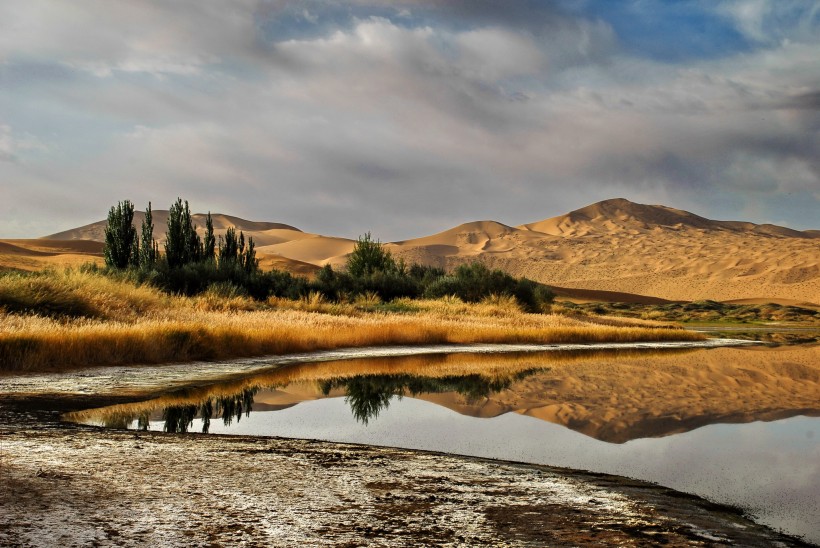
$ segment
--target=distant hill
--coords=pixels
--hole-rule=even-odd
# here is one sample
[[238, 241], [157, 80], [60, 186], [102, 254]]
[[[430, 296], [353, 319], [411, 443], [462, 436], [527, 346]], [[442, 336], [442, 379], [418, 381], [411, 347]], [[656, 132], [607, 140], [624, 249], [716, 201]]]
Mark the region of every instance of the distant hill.
[[435, 235], [391, 244], [392, 252], [406, 260], [450, 268], [467, 261], [478, 260], [516, 275], [567, 288], [619, 293], [626, 299], [638, 295], [673, 300], [696, 300], [769, 299], [789, 303], [820, 303], [820, 231], [798, 231], [783, 227], [736, 221], [715, 221], [684, 211], [660, 205], [637, 204], [624, 199], [612, 199], [596, 203], [563, 215], [514, 227], [488, 221], [463, 224]]
[[679, 230], [684, 229], [696, 229], [706, 231], [726, 231], [770, 235], [797, 238], [820, 238], [820, 232], [816, 231], [803, 232], [770, 224], [759, 225], [747, 222], [733, 221], [717, 221], [708, 219], [689, 212], [660, 205], [647, 205], [634, 203], [622, 198], [617, 198], [599, 202], [560, 216], [520, 226], [520, 228], [551, 235], [566, 236], [581, 236], [589, 234], [623, 231], [637, 233], [659, 229]]
[[[774, 300], [786, 303], [820, 303], [820, 230], [799, 231], [779, 226], [738, 221], [717, 221], [666, 206], [638, 204], [619, 198], [596, 203], [562, 215], [513, 227], [490, 220], [465, 223], [433, 235], [386, 244], [393, 254], [408, 261], [450, 268], [476, 259], [511, 273], [561, 287], [564, 295], [601, 296], [631, 298], [681, 300]], [[262, 264], [308, 274], [323, 264], [343, 265], [355, 242], [350, 239], [307, 233], [286, 224], [250, 221], [226, 215], [213, 214], [217, 235], [232, 225], [254, 238]], [[47, 237], [51, 240], [103, 240], [104, 220]], [[154, 211], [155, 235], [163, 237], [168, 211]], [[200, 231], [204, 231], [204, 215], [193, 216]], [[139, 212], [136, 225], [143, 219]]]
[[[236, 217], [217, 213], [212, 215], [212, 219], [215, 233], [222, 234], [230, 227], [234, 227], [247, 233], [260, 233], [259, 237], [254, 236], [258, 245], [266, 245], [286, 240], [288, 235], [280, 235], [278, 231], [302, 233], [299, 229], [282, 223], [262, 222], [250, 221]], [[62, 240], [88, 240], [104, 242], [104, 231], [107, 224], [107, 220], [101, 220], [93, 223], [44, 237], [45, 239]], [[169, 214], [169, 210], [154, 210], [152, 213], [155, 235], [158, 241], [163, 242]], [[192, 218], [200, 233], [204, 233], [206, 218], [206, 214], [193, 214]], [[134, 211], [134, 225], [139, 229], [145, 216], [143, 211]], [[260, 234], [268, 233], [268, 239]], [[267, 243], [262, 243], [263, 239]]]

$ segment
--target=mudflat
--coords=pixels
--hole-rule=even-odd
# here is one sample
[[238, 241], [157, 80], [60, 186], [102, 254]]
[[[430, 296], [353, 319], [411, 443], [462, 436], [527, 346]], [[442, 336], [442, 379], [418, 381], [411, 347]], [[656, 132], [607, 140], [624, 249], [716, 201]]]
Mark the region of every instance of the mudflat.
[[71, 400], [13, 397], [0, 400], [0, 474], [3, 486], [0, 497], [0, 546], [151, 545], [208, 545], [291, 546], [296, 544], [348, 546], [371, 542], [386, 546], [531, 545], [574, 545], [590, 543], [632, 545], [664, 543], [678, 547], [728, 543], [749, 546], [804, 546], [801, 541], [781, 535], [745, 519], [738, 511], [644, 482], [554, 468], [416, 451], [287, 439], [106, 430], [60, 423], [57, 408], [84, 407], [110, 403], [82, 397]]

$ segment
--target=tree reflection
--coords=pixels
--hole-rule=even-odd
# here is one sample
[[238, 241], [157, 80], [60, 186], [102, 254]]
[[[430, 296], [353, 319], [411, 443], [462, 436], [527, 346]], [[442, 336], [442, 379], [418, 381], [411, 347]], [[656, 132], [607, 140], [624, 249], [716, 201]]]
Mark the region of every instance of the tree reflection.
[[388, 409], [392, 396], [400, 398], [408, 394], [413, 396], [426, 393], [456, 392], [464, 396], [468, 403], [472, 404], [497, 392], [507, 389], [516, 381], [531, 375], [541, 369], [530, 369], [502, 378], [493, 378], [475, 374], [459, 376], [428, 377], [404, 374], [390, 375], [362, 375], [329, 379], [319, 383], [322, 393], [327, 396], [334, 389], [344, 389], [346, 393], [345, 402], [349, 405], [356, 420], [366, 425], [372, 420], [377, 418], [381, 411]]
[[[327, 379], [319, 382], [319, 388], [326, 397], [333, 389], [344, 389], [345, 400], [356, 420], [365, 425], [377, 418], [382, 411], [388, 408], [393, 397], [401, 398], [406, 395], [416, 396], [420, 394], [454, 392], [463, 396], [470, 405], [497, 392], [507, 389], [515, 382], [545, 368], [533, 368], [500, 377], [493, 377], [477, 374], [430, 377], [407, 374], [381, 375], [360, 375]], [[242, 390], [235, 394], [210, 397], [197, 404], [176, 405], [165, 407], [163, 411], [164, 431], [171, 433], [184, 433], [190, 430], [196, 418], [202, 418], [202, 433], [209, 433], [212, 418], [221, 417], [224, 426], [230, 426], [234, 421], [239, 422], [243, 414], [248, 417], [252, 409], [255, 397], [259, 387]], [[148, 414], [138, 416], [138, 427], [144, 430], [148, 428]]]
[[[198, 404], [178, 405], [165, 407], [163, 411], [164, 431], [171, 433], [186, 433], [193, 425], [194, 418], [200, 417], [202, 421], [202, 433], [208, 433], [210, 428], [211, 420], [214, 416], [221, 416], [226, 427], [231, 425], [234, 419], [239, 422], [243, 414], [249, 417], [257, 388], [251, 388], [233, 395], [208, 398]], [[144, 428], [141, 416], [139, 425], [141, 429], [147, 429], [147, 416]]]

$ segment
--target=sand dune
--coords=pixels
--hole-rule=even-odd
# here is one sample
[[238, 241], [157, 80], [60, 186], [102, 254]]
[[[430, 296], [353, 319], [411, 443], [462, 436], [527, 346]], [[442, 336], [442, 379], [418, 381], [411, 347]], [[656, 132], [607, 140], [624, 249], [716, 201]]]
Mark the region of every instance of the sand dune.
[[[450, 268], [475, 258], [516, 275], [567, 288], [640, 295], [671, 300], [700, 300], [774, 299], [796, 303], [819, 303], [820, 297], [820, 231], [797, 231], [782, 227], [731, 221], [713, 221], [678, 209], [632, 203], [622, 199], [614, 199], [591, 205], [564, 215], [529, 224], [492, 231], [477, 231], [479, 223], [469, 223], [430, 237], [396, 243], [391, 248], [395, 254], [408, 260]], [[606, 298], [617, 298], [613, 295], [597, 295]]]
[[[820, 303], [820, 230], [799, 231], [773, 225], [760, 225], [739, 221], [716, 221], [666, 206], [636, 204], [623, 199], [609, 199], [560, 216], [514, 227], [493, 221], [475, 221], [430, 236], [386, 244], [393, 254], [407, 261], [449, 268], [476, 260], [518, 275], [563, 288], [567, 297], [572, 290], [586, 292], [571, 298], [648, 302], [656, 300], [773, 300], [795, 304]], [[354, 240], [307, 233], [286, 224], [249, 221], [221, 214], [213, 214], [217, 235], [233, 225], [255, 239], [261, 264], [272, 267], [278, 265], [298, 273], [311, 271], [309, 265], [343, 266], [354, 245]], [[52, 235], [51, 239], [81, 239], [102, 241], [105, 221]], [[155, 211], [155, 233], [161, 241], [167, 217], [167, 211]], [[205, 218], [199, 213], [193, 217], [202, 232]]]
[[315, 235], [311, 235], [306, 238], [302, 238], [259, 248], [258, 252], [262, 254], [277, 254], [301, 261], [321, 265], [328, 263], [334, 258], [348, 254], [352, 251], [355, 243], [353, 240]]
[[292, 259], [278, 255], [268, 254], [258, 254], [259, 261], [259, 265], [262, 270], [281, 270], [296, 275], [304, 276], [308, 278], [312, 278], [320, 268], [314, 264]]
[[[228, 228], [233, 227], [252, 236], [258, 245], [269, 245], [297, 238], [304, 234], [297, 228], [281, 223], [248, 221], [237, 217], [217, 213], [212, 215], [212, 219], [215, 233], [222, 236]], [[108, 221], [102, 220], [88, 225], [46, 236], [45, 239], [62, 240], [89, 240], [103, 242], [105, 228]], [[160, 244], [164, 243], [164, 238], [169, 214], [168, 210], [154, 210], [152, 213], [155, 237]], [[201, 236], [205, 232], [206, 214], [193, 214], [192, 218]], [[145, 216], [144, 212], [135, 211], [134, 218], [134, 225], [138, 230]]]
[[34, 239], [12, 239], [10, 240], [0, 240], [0, 269], [29, 270], [38, 270], [51, 267], [71, 266], [75, 267], [90, 262], [102, 264], [102, 256], [103, 244], [97, 241], [81, 240], [68, 241], [64, 240]]

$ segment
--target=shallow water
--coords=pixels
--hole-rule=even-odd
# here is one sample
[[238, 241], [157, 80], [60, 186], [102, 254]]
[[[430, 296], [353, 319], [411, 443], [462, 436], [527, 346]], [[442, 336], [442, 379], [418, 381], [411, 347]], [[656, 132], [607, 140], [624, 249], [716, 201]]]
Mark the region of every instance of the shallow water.
[[107, 426], [307, 438], [423, 449], [584, 469], [638, 478], [741, 507], [758, 521], [820, 544], [820, 403], [820, 346], [803, 346], [771, 348], [756, 347], [655, 351], [560, 352], [495, 355], [438, 355], [360, 359], [293, 365], [251, 377], [166, 395], [154, 401], [75, 414], [68, 419]]

